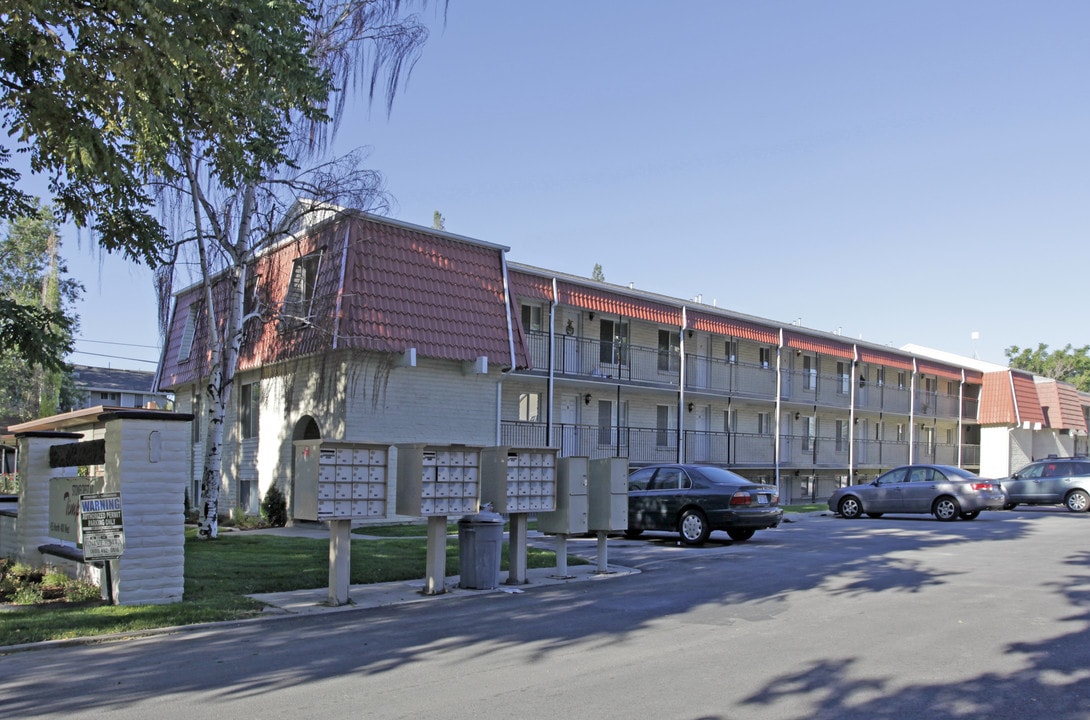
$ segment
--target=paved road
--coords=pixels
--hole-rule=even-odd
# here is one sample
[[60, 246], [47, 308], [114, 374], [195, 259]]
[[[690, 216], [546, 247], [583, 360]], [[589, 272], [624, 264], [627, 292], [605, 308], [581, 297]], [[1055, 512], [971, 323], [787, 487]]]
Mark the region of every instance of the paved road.
[[396, 607], [256, 621], [154, 638], [21, 652], [0, 658], [0, 718], [90, 718], [175, 720], [197, 716], [236, 718], [656, 718], [744, 720], [811, 718], [1045, 718], [1061, 720], [1090, 718], [1090, 550], [1090, 517], [1050, 508], [1034, 508], [945, 524], [921, 516], [844, 521], [815, 517], [757, 534], [751, 542], [734, 546], [725, 540], [700, 549], [680, 549], [669, 539], [610, 543], [610, 562], [640, 568], [641, 575]]

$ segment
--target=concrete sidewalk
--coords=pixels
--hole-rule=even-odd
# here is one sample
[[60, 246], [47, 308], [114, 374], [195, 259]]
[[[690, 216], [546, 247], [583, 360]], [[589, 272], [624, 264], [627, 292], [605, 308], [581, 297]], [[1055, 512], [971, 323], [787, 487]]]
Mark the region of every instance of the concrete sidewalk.
[[268, 605], [264, 612], [299, 614], [324, 613], [363, 608], [374, 608], [411, 603], [440, 601], [446, 599], [471, 597], [497, 593], [518, 594], [538, 587], [579, 582], [598, 581], [640, 573], [635, 569], [607, 564], [606, 572], [599, 572], [596, 564], [568, 566], [566, 576], [558, 577], [556, 568], [531, 569], [527, 571], [527, 584], [506, 585], [505, 573], [501, 573], [500, 585], [493, 589], [464, 589], [458, 587], [459, 576], [448, 576], [445, 580], [445, 593], [424, 595], [425, 579], [396, 582], [355, 585], [349, 587], [349, 603], [335, 606], [330, 604], [330, 592], [328, 588], [248, 595], [253, 598]]
[[[248, 596], [268, 605], [263, 612], [270, 614], [304, 614], [336, 612], [362, 608], [373, 608], [420, 602], [434, 602], [446, 599], [471, 597], [497, 593], [518, 594], [537, 587], [572, 583], [604, 580], [639, 573], [636, 569], [608, 564], [600, 571], [594, 558], [585, 558], [591, 564], [567, 566], [565, 575], [559, 576], [557, 568], [527, 569], [526, 574], [527, 583], [521, 584], [506, 584], [507, 572], [500, 572], [500, 585], [492, 589], [468, 589], [459, 587], [460, 576], [446, 576], [443, 593], [424, 595], [425, 578], [395, 582], [353, 585], [349, 587], [348, 604], [332, 605], [329, 587], [304, 590], [255, 594]], [[327, 539], [331, 536], [328, 528], [318, 524], [243, 531], [249, 534], [269, 534], [287, 537], [305, 537], [317, 539]], [[552, 537], [531, 531], [527, 543], [555, 550], [555, 542]], [[353, 545], [384, 538], [353, 533]]]

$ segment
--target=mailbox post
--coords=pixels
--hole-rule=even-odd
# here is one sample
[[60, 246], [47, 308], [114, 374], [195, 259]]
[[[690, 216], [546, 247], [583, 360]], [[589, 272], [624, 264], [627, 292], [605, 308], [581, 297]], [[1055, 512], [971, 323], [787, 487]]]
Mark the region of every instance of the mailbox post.
[[589, 459], [585, 457], [564, 457], [557, 461], [557, 494], [555, 511], [538, 514], [538, 528], [541, 532], [556, 535], [557, 578], [570, 578], [567, 567], [567, 540], [569, 535], [588, 533], [588, 475]]
[[628, 509], [627, 486], [628, 464], [627, 458], [603, 458], [590, 461], [588, 483], [588, 531], [597, 533], [598, 543], [598, 573], [608, 573], [607, 543], [608, 533], [627, 530], [628, 525]]

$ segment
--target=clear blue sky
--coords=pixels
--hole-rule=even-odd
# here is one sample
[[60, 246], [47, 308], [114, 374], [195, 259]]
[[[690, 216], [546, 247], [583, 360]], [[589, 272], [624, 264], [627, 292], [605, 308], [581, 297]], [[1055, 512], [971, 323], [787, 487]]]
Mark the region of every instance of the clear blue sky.
[[[371, 146], [370, 165], [385, 174], [396, 218], [430, 227], [435, 209], [444, 215], [448, 231], [511, 247], [510, 260], [587, 276], [599, 262], [608, 281], [683, 298], [702, 297], [720, 307], [893, 346], [914, 343], [1004, 364], [1006, 346], [1090, 344], [1085, 278], [1090, 262], [1090, 3], [1084, 2], [654, 2], [609, 0], [527, 3], [504, 0], [451, 0], [446, 26], [430, 12], [433, 34], [388, 120], [383, 109], [357, 104], [343, 123], [338, 149]], [[82, 338], [155, 345], [158, 341], [150, 275], [89, 258], [85, 239], [81, 250], [65, 242], [70, 267], [87, 285]], [[156, 351], [79, 342], [79, 350], [154, 359]], [[76, 355], [73, 361], [152, 370], [153, 365]]]

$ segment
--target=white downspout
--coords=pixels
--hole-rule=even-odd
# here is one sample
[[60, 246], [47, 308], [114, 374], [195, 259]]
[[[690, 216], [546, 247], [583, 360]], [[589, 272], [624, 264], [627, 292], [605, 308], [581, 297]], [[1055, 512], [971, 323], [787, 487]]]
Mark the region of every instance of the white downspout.
[[782, 387], [781, 357], [784, 341], [784, 335], [783, 328], [779, 328], [779, 342], [777, 348], [775, 393], [776, 391], [775, 406], [775, 426], [774, 457], [775, 483], [781, 500], [785, 498], [785, 494], [781, 484], [781, 443]]
[[337, 296], [335, 307], [335, 312], [332, 343], [332, 349], [336, 350], [338, 346], [339, 328], [341, 319], [342, 305], [346, 272], [346, 267], [351, 225], [346, 226], [343, 246]]
[[551, 280], [552, 290], [552, 296], [550, 304], [549, 342], [547, 392], [547, 414], [546, 443], [548, 447], [555, 447], [554, 438], [554, 432], [555, 422], [554, 418], [555, 396], [556, 333], [555, 329], [556, 309], [558, 305], [558, 285], [557, 280], [554, 276]]
[[496, 386], [496, 430], [495, 437], [497, 446], [502, 445], [502, 387], [503, 381], [508, 374], [514, 371], [517, 366], [517, 360], [515, 352], [514, 333], [509, 282], [508, 268], [506, 260], [506, 252], [501, 249], [500, 253], [504, 298], [505, 313], [507, 325], [510, 360], [510, 368], [502, 370]]
[[678, 453], [678, 463], [686, 462], [684, 421], [685, 411], [685, 398], [686, 376], [685, 370], [686, 360], [685, 337], [687, 325], [687, 308], [683, 305], [681, 309], [681, 328], [679, 334], [679, 362], [678, 427], [677, 433]]

